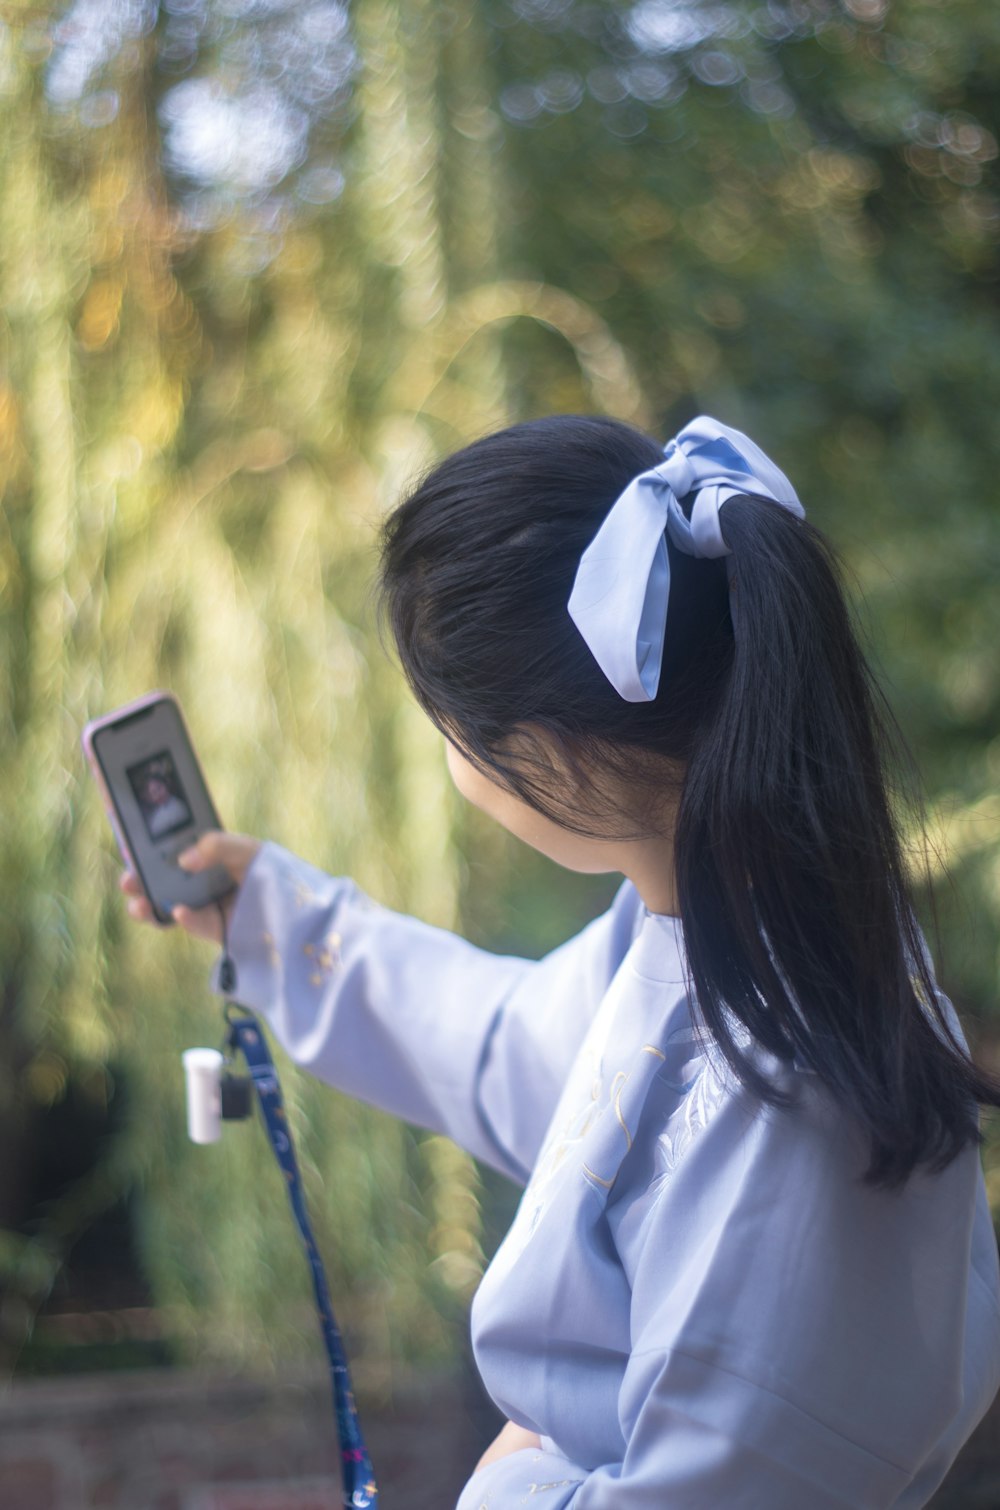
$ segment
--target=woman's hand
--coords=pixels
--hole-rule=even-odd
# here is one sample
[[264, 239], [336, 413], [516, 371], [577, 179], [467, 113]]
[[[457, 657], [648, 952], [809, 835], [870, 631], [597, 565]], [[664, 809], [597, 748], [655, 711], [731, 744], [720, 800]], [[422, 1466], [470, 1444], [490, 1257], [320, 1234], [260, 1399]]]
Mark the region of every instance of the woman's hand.
[[475, 1472], [515, 1452], [530, 1448], [537, 1449], [541, 1447], [540, 1437], [527, 1429], [508, 1421], [480, 1459], [476, 1466]]
[[[261, 847], [261, 841], [249, 836], [214, 830], [210, 830], [201, 835], [198, 841], [178, 856], [177, 864], [193, 874], [215, 866], [223, 866], [239, 888], [252, 861]], [[217, 907], [213, 905], [199, 909], [177, 906], [172, 913], [175, 922], [193, 936], [221, 944], [221, 923]], [[119, 884], [128, 899], [128, 914], [138, 922], [154, 922], [152, 909], [137, 876], [130, 872], [124, 872]], [[234, 892], [223, 903], [228, 919], [235, 901]]]

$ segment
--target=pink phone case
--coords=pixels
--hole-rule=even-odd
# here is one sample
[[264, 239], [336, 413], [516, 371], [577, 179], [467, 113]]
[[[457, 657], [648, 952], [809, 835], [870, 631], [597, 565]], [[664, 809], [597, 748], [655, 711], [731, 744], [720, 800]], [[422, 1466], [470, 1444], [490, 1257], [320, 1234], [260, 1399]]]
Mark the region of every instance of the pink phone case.
[[[125, 864], [140, 880], [146, 889], [141, 867], [120, 824], [95, 747], [95, 738], [102, 729], [112, 726], [157, 703], [168, 702], [172, 705], [183, 731], [206, 793], [208, 792], [178, 700], [171, 693], [157, 690], [149, 693], [99, 718], [89, 721], [82, 732], [81, 741], [88, 763], [100, 790], [103, 804], [111, 825], [119, 851]], [[147, 896], [153, 908], [155, 921], [162, 926], [172, 926], [173, 918], [161, 914], [147, 888]], [[212, 870], [201, 873], [207, 877], [213, 874]], [[214, 813], [214, 805], [209, 795], [209, 803]]]

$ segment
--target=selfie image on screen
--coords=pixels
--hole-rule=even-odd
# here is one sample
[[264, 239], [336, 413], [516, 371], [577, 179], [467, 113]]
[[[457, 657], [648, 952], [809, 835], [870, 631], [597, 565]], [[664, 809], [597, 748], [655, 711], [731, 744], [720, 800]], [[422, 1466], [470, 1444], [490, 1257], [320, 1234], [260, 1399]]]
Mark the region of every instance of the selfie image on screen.
[[192, 823], [192, 813], [187, 803], [171, 754], [165, 750], [129, 768], [126, 772], [146, 824], [150, 837], [156, 841]]

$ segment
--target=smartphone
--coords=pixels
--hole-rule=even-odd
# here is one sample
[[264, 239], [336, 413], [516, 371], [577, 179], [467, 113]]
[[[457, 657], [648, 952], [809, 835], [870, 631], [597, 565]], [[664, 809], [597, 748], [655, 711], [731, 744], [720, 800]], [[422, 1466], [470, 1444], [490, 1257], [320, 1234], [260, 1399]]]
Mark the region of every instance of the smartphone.
[[166, 692], [153, 692], [124, 707], [88, 723], [82, 735], [83, 749], [100, 788], [123, 860], [139, 878], [157, 921], [164, 926], [173, 923], [172, 909], [179, 904], [199, 909], [222, 898], [234, 889], [235, 883], [222, 866], [191, 875], [176, 865], [178, 855], [196, 841], [203, 831], [221, 826], [176, 699]]

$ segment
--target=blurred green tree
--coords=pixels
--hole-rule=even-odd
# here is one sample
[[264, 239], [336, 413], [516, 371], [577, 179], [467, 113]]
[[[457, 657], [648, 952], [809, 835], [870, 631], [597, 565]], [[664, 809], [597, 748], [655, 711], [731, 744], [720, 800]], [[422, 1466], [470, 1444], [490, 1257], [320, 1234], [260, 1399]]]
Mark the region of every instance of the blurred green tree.
[[[875, 646], [925, 773], [939, 851], [954, 862], [975, 931], [946, 891], [947, 983], [984, 1026], [995, 1008], [1000, 887], [996, 463], [999, 18], [988, 0], [787, 0], [693, 4], [559, 0], [253, 2], [90, 0], [44, 5], [18, 2], [0, 23], [2, 353], [0, 367], [2, 757], [0, 1127], [9, 1156], [0, 1178], [0, 1250], [11, 1351], [80, 1230], [125, 1190], [136, 1191], [145, 1265], [173, 1335], [189, 1355], [257, 1361], [313, 1347], [308, 1292], [276, 1181], [262, 1180], [251, 1130], [230, 1130], [221, 1150], [192, 1150], [183, 1139], [177, 1052], [215, 1028], [194, 949], [126, 930], [114, 891], [115, 864], [77, 749], [85, 718], [160, 683], [181, 695], [226, 821], [279, 839], [330, 869], [350, 871], [379, 898], [503, 947], [539, 950], [565, 935], [604, 892], [561, 877], [453, 807], [438, 742], [378, 650], [367, 596], [378, 520], [401, 486], [434, 456], [507, 419], [553, 410], [604, 409], [666, 433], [703, 408], [759, 434], [795, 478], [812, 514], [838, 539], [866, 597]], [[481, 1268], [477, 1175], [466, 1158], [290, 1075], [289, 1099], [336, 1287], [350, 1288], [359, 1342], [381, 1360], [447, 1348], [446, 1297], [467, 1295]], [[41, 1207], [30, 1205], [30, 1162], [46, 1117], [70, 1094], [92, 1106], [96, 1148]]]

